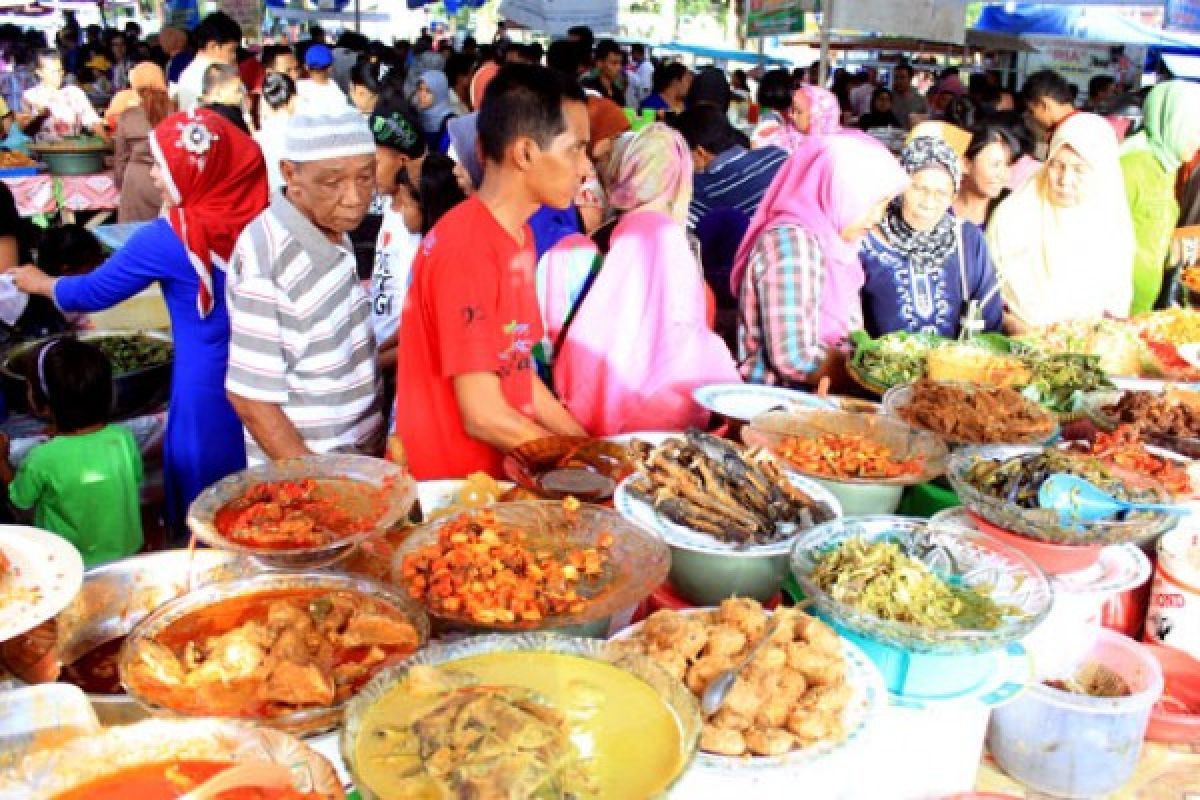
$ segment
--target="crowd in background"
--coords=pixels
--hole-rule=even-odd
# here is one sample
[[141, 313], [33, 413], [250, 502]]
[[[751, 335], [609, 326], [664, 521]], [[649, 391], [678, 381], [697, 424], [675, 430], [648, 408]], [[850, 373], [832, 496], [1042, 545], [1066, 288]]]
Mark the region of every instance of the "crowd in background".
[[[419, 39], [387, 45], [347, 31], [331, 42], [314, 26], [305, 40], [246, 50], [234, 20], [216, 12], [192, 32], [64, 28], [51, 49], [35, 35], [0, 28], [10, 126], [36, 138], [94, 132], [114, 139], [121, 221], [153, 221], [104, 264], [16, 268], [14, 283], [43, 314], [84, 313], [112, 305], [157, 281], [166, 297], [177, 347], [167, 452], [168, 522], [178, 529], [188, 502], [205, 486], [249, 462], [336, 450], [388, 453], [424, 480], [498, 471], [503, 453], [546, 434], [605, 435], [707, 424], [707, 414], [690, 396], [694, 386], [731, 381], [811, 387], [832, 371], [849, 333], [1007, 331], [1148, 309], [1171, 300], [1170, 234], [1200, 214], [1195, 163], [1200, 145], [1200, 86], [1173, 80], [1134, 96], [1105, 78], [1092, 81], [1083, 105], [1061, 75], [1037, 72], [1016, 92], [991, 72], [968, 77], [897, 62], [886, 71], [839, 72], [819, 86], [816, 69], [732, 71], [689, 67], [578, 29], [548, 45]], [[29, 261], [30, 245], [0, 229], [0, 256], [8, 268]], [[899, 154], [871, 134], [879, 128], [913, 130]]]

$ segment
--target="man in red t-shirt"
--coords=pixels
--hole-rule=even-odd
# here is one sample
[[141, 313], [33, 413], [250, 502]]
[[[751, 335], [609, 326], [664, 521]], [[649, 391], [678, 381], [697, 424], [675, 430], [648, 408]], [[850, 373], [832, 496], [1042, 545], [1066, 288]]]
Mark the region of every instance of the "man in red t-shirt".
[[487, 87], [478, 118], [479, 141], [486, 166], [480, 191], [445, 215], [423, 240], [413, 265], [411, 283], [400, 320], [395, 431], [414, 477], [418, 479], [458, 478], [479, 470], [499, 477], [502, 454], [527, 441], [554, 434], [581, 435], [585, 433], [536, 375], [531, 348], [544, 337], [534, 283], [536, 255], [528, 220], [541, 205], [566, 209], [588, 172], [588, 115], [583, 93], [545, 68], [513, 64], [502, 69]]

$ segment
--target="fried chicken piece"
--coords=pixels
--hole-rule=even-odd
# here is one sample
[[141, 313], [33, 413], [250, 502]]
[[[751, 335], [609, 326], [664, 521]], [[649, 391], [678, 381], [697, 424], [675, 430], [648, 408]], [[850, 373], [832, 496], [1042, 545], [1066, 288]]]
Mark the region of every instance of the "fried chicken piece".
[[767, 646], [759, 651], [751, 662], [752, 666], [765, 671], [776, 671], [785, 667], [788, 661], [787, 652], [784, 647], [771, 646]]
[[702, 728], [699, 744], [701, 750], [719, 755], [734, 756], [743, 755], [746, 751], [746, 742], [741, 732], [725, 728], [719, 728], [707, 723]]
[[754, 685], [743, 676], [738, 676], [726, 697], [723, 707], [752, 719], [754, 718], [766, 698], [759, 693]]
[[676, 679], [682, 681], [688, 669], [688, 661], [679, 651], [671, 650], [651, 649], [645, 654]]
[[688, 669], [685, 679], [685, 683], [689, 689], [698, 696], [703, 693], [704, 689], [713, 678], [721, 672], [732, 667], [733, 661], [727, 657], [719, 656], [703, 656]]
[[771, 756], [782, 755], [790, 751], [795, 743], [795, 737], [788, 731], [778, 727], [765, 728], [767, 729], [752, 728], [743, 735], [747, 747], [751, 753], [761, 756]]
[[[768, 697], [759, 708], [754, 720], [754, 726], [764, 728], [779, 728], [784, 726], [793, 709], [793, 699], [776, 694]], [[754, 749], [752, 744], [750, 749]]]
[[729, 624], [721, 624], [709, 629], [705, 654], [709, 656], [724, 657], [735, 657], [742, 653], [746, 647], [748, 641], [744, 632]]
[[821, 620], [803, 614], [804, 619], [802, 623], [797, 625], [797, 630], [803, 640], [818, 652], [840, 657], [842, 652], [841, 640], [833, 629]]
[[803, 674], [790, 668], [782, 671], [776, 693], [790, 704], [800, 699], [809, 688]]
[[737, 712], [731, 709], [726, 705], [721, 708], [712, 718], [711, 723], [716, 727], [740, 731], [744, 731], [753, 726], [753, 719]]
[[836, 685], [828, 686], [815, 686], [809, 689], [801, 698], [797, 704], [798, 708], [802, 710], [831, 713], [839, 715], [849, 702], [852, 695], [852, 691], [849, 685], [843, 682]]
[[744, 633], [749, 641], [754, 642], [761, 638], [767, 623], [766, 615], [758, 602], [750, 598], [730, 598], [723, 601], [720, 605], [718, 613], [718, 622], [731, 625]]
[[797, 709], [789, 717], [787, 721], [787, 730], [794, 734], [801, 744], [806, 745], [822, 741], [837, 740], [845, 736], [839, 714], [825, 712], [817, 712]]
[[843, 680], [845, 673], [845, 663], [843, 658], [818, 651], [806, 643], [792, 642], [787, 648], [787, 661], [788, 667], [801, 673], [810, 685], [831, 685]]

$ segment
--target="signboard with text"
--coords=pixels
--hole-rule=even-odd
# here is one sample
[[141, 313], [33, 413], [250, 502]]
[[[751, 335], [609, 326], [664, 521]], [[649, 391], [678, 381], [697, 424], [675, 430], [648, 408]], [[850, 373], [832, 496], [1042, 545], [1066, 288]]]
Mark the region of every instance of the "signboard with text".
[[248, 39], [257, 40], [260, 36], [262, 17], [262, 3], [258, 0], [219, 0], [219, 9], [227, 14], [240, 25], [244, 36]]
[[503, 0], [499, 8], [499, 16], [530, 29], [544, 32], [552, 36], [564, 36], [570, 27], [585, 25], [597, 33], [611, 33], [617, 30], [618, 5], [616, 0]]
[[772, 36], [799, 33], [805, 31], [806, 13], [816, 10], [816, 0], [749, 0], [747, 7], [747, 36]]

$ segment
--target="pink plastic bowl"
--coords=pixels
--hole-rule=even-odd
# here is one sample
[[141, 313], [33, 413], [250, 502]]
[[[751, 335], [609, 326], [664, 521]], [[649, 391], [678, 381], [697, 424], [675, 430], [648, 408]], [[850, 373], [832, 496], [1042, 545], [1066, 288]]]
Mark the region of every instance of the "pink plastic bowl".
[[1066, 545], [1043, 542], [999, 527], [973, 512], [969, 512], [970, 517], [983, 532], [998, 539], [1029, 556], [1033, 560], [1048, 574], [1053, 575], [1077, 572], [1091, 567], [1099, 558], [1104, 545]]
[[1164, 680], [1163, 697], [1153, 707], [1146, 736], [1151, 740], [1175, 743], [1200, 743], [1200, 662], [1181, 650], [1147, 643], [1145, 647], [1159, 662], [1162, 668]]

